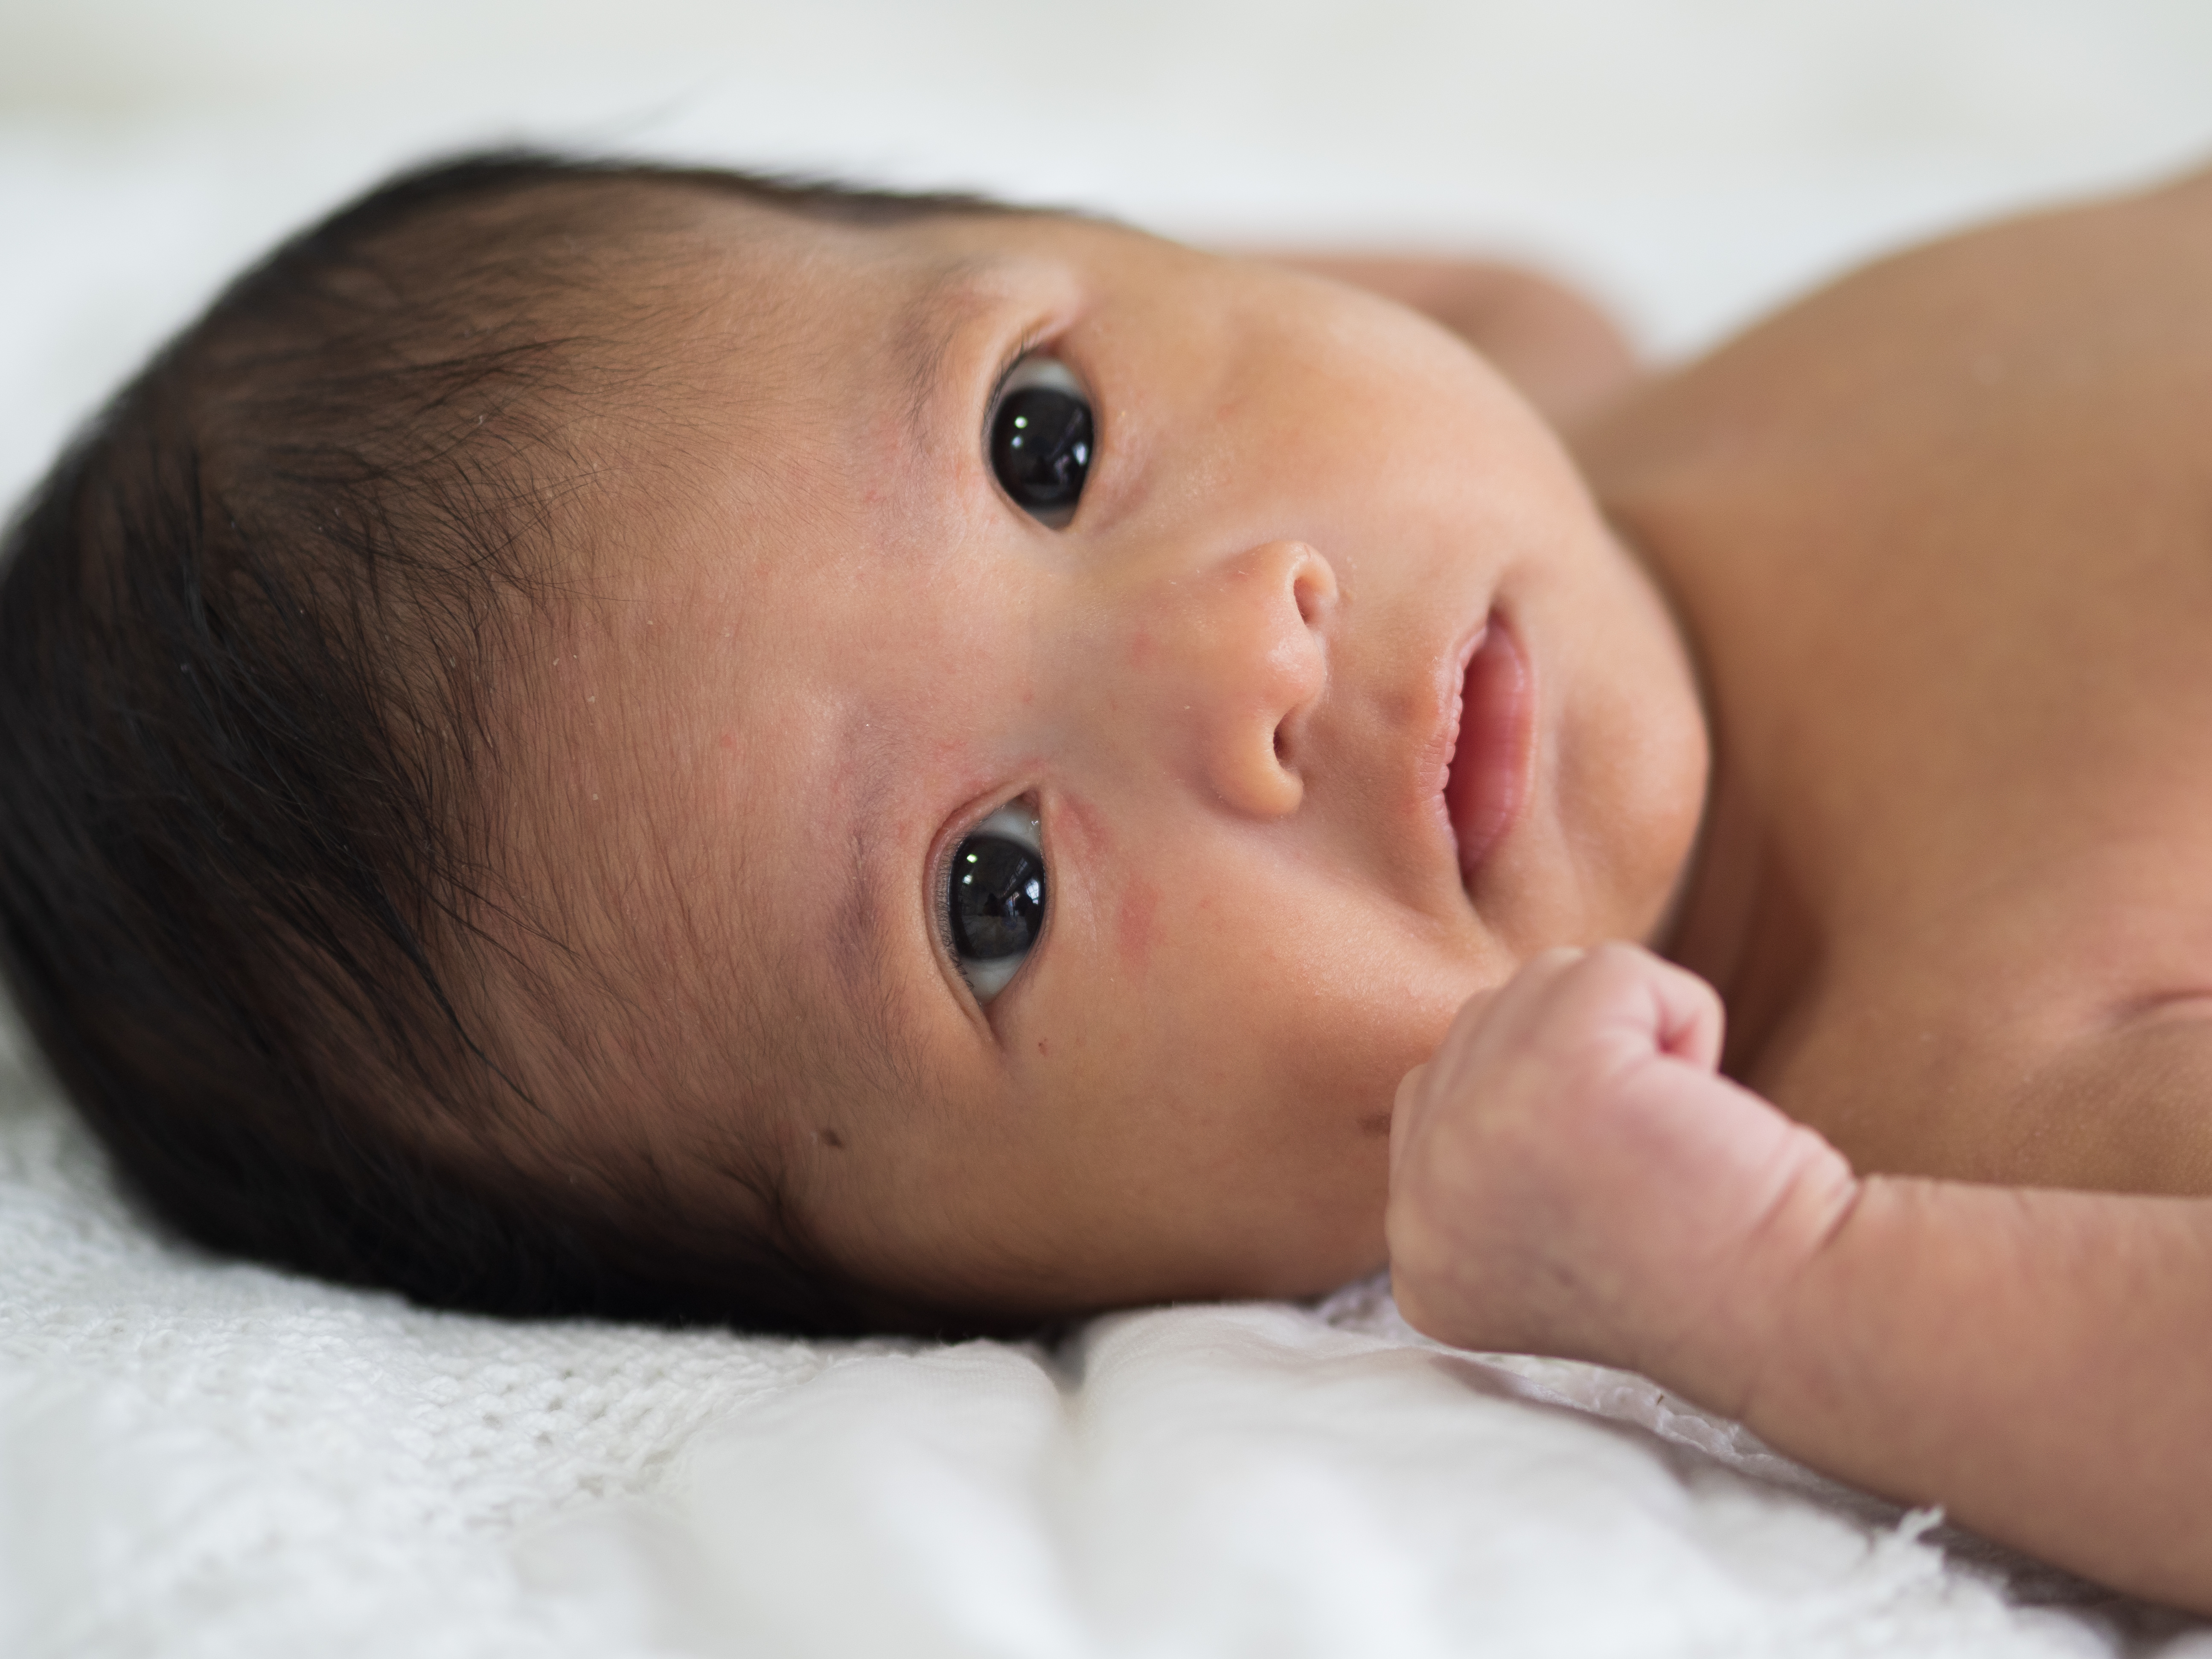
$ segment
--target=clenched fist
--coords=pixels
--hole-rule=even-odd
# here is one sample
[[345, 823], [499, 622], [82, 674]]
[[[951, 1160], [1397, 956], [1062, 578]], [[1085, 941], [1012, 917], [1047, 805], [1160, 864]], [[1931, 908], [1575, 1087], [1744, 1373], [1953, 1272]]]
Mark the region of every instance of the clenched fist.
[[1723, 1413], [1745, 1413], [1790, 1284], [1849, 1212], [1858, 1189], [1849, 1165], [1827, 1143], [1747, 1090], [1716, 1074], [1723, 1019], [1719, 999], [1702, 980], [1632, 945], [1542, 953], [1501, 988], [1469, 1000], [1434, 1055], [1401, 1082], [1393, 1120], [1388, 1231], [1395, 1291], [1407, 1320], [1453, 1346], [1590, 1359], [1637, 1370]]

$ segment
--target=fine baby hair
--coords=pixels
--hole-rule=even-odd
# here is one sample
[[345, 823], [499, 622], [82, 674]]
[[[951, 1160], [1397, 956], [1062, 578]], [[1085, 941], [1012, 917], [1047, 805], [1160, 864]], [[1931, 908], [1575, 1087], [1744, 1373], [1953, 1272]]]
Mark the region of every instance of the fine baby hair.
[[[514, 1062], [516, 1033], [493, 1010], [526, 1005], [532, 1042], [569, 1046], [587, 1091], [590, 1059], [567, 1006], [594, 972], [518, 895], [495, 780], [528, 685], [518, 645], [558, 582], [548, 555], [565, 530], [562, 503], [592, 464], [570, 435], [579, 418], [633, 419], [647, 394], [628, 331], [657, 303], [654, 261], [684, 192], [729, 192], [798, 215], [864, 224], [986, 204], [779, 183], [731, 174], [500, 152], [408, 172], [288, 242], [240, 279], [118, 395], [60, 460], [9, 530], [0, 585], [0, 929], [8, 981], [48, 1059], [132, 1186], [165, 1221], [204, 1245], [402, 1291], [427, 1304], [516, 1315], [588, 1314], [721, 1321], [808, 1332], [852, 1328], [884, 1315], [814, 1257], [778, 1203], [771, 1162], [734, 1148], [729, 1172], [755, 1190], [765, 1226], [665, 1224], [650, 1169], [563, 1183], [522, 1179], [501, 1151], [540, 1136], [546, 1115]], [[482, 1156], [432, 1152], [422, 1124]]]

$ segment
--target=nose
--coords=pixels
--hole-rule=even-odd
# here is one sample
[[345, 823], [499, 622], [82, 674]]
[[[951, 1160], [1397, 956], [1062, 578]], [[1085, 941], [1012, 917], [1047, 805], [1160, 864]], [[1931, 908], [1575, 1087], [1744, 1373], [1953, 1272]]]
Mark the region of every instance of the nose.
[[1196, 768], [1216, 797], [1233, 811], [1261, 817], [1281, 817], [1297, 810], [1304, 796], [1304, 717], [1322, 695], [1328, 672], [1327, 629], [1339, 598], [1336, 577], [1326, 560], [1307, 544], [1274, 541], [1182, 578], [1163, 593], [1164, 623], [1173, 641], [1155, 683], [1156, 706], [1167, 726], [1187, 737]]

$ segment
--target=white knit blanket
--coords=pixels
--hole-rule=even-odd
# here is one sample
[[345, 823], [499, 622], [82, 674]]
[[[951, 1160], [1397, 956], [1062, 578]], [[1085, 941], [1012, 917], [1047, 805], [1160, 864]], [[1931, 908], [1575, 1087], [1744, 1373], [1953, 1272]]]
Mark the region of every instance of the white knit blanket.
[[1378, 1285], [1354, 1287], [1322, 1307], [1198, 1306], [1108, 1316], [1052, 1350], [1008, 1344], [808, 1343], [586, 1323], [514, 1324], [445, 1314], [206, 1255], [156, 1235], [112, 1189], [98, 1151], [41, 1083], [0, 1062], [0, 1654], [295, 1659], [296, 1656], [959, 1656], [961, 1659], [1199, 1656], [1440, 1656], [2212, 1655], [2188, 1620], [2099, 1593], [1814, 1477], [1638, 1378], [1588, 1366], [1448, 1354], [1407, 1331]]

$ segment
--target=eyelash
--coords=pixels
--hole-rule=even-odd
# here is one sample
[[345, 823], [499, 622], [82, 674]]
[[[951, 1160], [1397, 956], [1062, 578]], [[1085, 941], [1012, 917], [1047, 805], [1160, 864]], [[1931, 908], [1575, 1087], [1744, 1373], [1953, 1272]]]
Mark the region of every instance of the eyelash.
[[1043, 349], [1047, 331], [1041, 327], [1028, 330], [999, 366], [984, 404], [981, 431], [984, 443], [988, 446], [992, 423], [1010, 380], [1018, 369], [1030, 357]]

